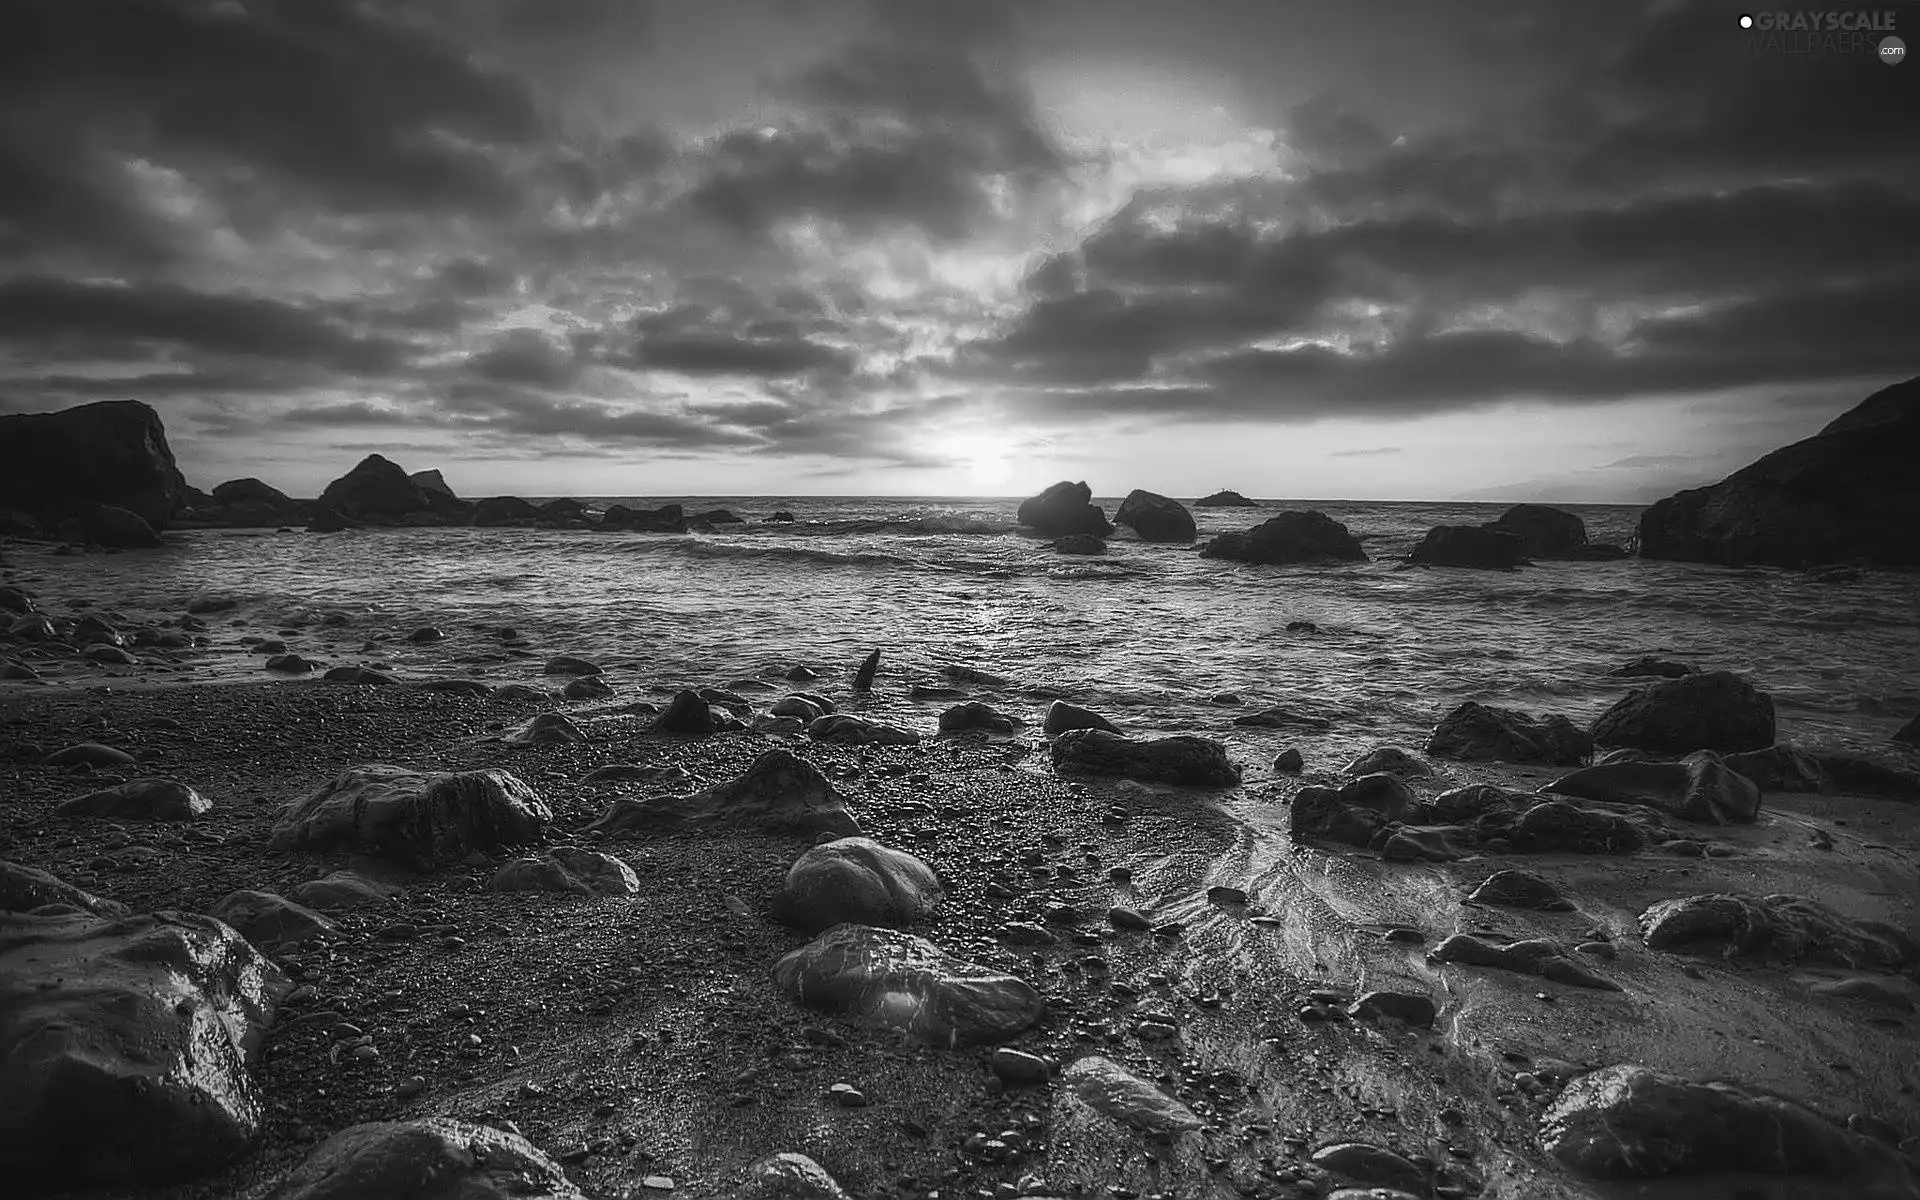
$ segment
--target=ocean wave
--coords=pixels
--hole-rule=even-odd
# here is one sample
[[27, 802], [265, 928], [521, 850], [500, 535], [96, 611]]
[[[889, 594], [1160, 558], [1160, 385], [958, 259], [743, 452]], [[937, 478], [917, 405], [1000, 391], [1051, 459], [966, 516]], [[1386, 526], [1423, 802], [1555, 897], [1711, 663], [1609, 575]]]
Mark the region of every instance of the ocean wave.
[[1015, 534], [1023, 528], [1014, 522], [957, 515], [929, 515], [905, 518], [823, 520], [756, 524], [728, 529], [727, 533], [774, 537], [887, 536], [930, 536], [953, 535], [991, 536]]
[[616, 552], [638, 554], [669, 554], [698, 559], [744, 559], [871, 567], [916, 567], [926, 565], [909, 557], [878, 551], [838, 551], [815, 547], [783, 545], [747, 545], [731, 542], [718, 542], [692, 537], [661, 539], [638, 539], [622, 542], [612, 547]]

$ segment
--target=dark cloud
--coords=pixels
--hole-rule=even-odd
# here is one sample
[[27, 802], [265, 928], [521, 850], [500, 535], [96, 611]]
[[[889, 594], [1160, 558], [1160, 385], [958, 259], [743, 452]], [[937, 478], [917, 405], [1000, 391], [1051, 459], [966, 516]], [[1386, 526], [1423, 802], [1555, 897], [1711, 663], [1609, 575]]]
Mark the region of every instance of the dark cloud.
[[[717, 289], [712, 280], [704, 290], [696, 282], [688, 291], [718, 293], [713, 304], [687, 303], [640, 317], [634, 322], [635, 342], [627, 363], [636, 367], [697, 375], [729, 375], [780, 378], [813, 372], [848, 373], [856, 366], [856, 356], [849, 350], [810, 337], [800, 321], [778, 315], [779, 309], [733, 283]], [[807, 330], [828, 331], [838, 328], [832, 322], [816, 319], [807, 321]], [[789, 293], [785, 298], [791, 307], [798, 298]]]
[[464, 369], [470, 374], [483, 380], [545, 388], [562, 388], [578, 379], [582, 365], [572, 346], [541, 330], [521, 327], [498, 337], [485, 349], [469, 357]]

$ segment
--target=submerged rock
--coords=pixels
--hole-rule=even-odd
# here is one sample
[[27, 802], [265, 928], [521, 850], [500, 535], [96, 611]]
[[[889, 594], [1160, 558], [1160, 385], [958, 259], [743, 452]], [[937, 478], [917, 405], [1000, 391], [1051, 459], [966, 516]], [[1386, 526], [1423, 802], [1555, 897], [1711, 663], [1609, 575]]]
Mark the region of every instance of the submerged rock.
[[1063, 481], [1050, 486], [1041, 493], [1022, 502], [1016, 513], [1016, 523], [1031, 528], [1043, 536], [1055, 538], [1071, 534], [1085, 534], [1103, 538], [1113, 531], [1101, 509], [1091, 503], [1091, 490], [1085, 482], [1076, 483]]
[[1100, 729], [1072, 729], [1052, 739], [1050, 755], [1055, 772], [1117, 776], [1144, 781], [1197, 786], [1230, 787], [1241, 782], [1241, 769], [1228, 758], [1224, 744], [1208, 739], [1185, 735], [1149, 740], [1134, 740]]
[[842, 923], [897, 927], [925, 920], [938, 907], [944, 891], [934, 870], [915, 856], [863, 837], [847, 837], [812, 847], [790, 867], [775, 907], [778, 920], [812, 934]]
[[1206, 1123], [1183, 1103], [1106, 1057], [1091, 1054], [1073, 1062], [1062, 1072], [1061, 1081], [1086, 1105], [1118, 1123], [1143, 1133], [1167, 1136], [1178, 1135], [1201, 1128]]
[[1210, 540], [1200, 551], [1201, 557], [1273, 565], [1361, 562], [1368, 561], [1365, 551], [1344, 525], [1316, 510], [1283, 512], [1248, 531], [1222, 534]]
[[1678, 678], [1699, 673], [1698, 669], [1690, 664], [1646, 655], [1606, 672], [1611, 677], [1649, 677]]
[[544, 673], [550, 675], [564, 675], [587, 676], [599, 675], [603, 673], [602, 668], [593, 662], [572, 656], [561, 655], [550, 658], [545, 665]]
[[1020, 979], [952, 957], [929, 941], [899, 931], [842, 923], [780, 960], [773, 971], [776, 985], [803, 1005], [905, 1032], [936, 1046], [956, 1047], [1008, 1041], [1033, 1025], [1043, 1012], [1043, 1002], [1033, 988]]
[[1239, 726], [1274, 728], [1298, 728], [1313, 731], [1325, 731], [1331, 728], [1332, 723], [1329, 719], [1295, 712], [1280, 706], [1273, 706], [1256, 712], [1242, 715], [1234, 719], [1233, 724]]
[[488, 882], [486, 890], [498, 892], [540, 891], [576, 895], [628, 896], [639, 893], [639, 880], [630, 866], [612, 855], [573, 846], [558, 846], [539, 856], [520, 857], [502, 865]]
[[1614, 762], [1587, 767], [1544, 785], [1543, 791], [1598, 801], [1648, 805], [1687, 821], [1716, 825], [1755, 822], [1761, 806], [1761, 791], [1750, 779], [1730, 769], [1718, 754], [1701, 750], [1676, 763], [1648, 762]]
[[376, 1122], [348, 1127], [325, 1140], [276, 1187], [270, 1200], [583, 1200], [583, 1193], [569, 1181], [562, 1167], [516, 1133], [441, 1117], [429, 1117], [406, 1121]]
[[33, 1193], [43, 1186], [155, 1187], [222, 1167], [247, 1152], [261, 1129], [262, 1101], [248, 1068], [290, 983], [275, 966], [227, 926], [210, 917], [165, 913], [104, 920], [89, 915], [0, 918], [0, 1097], [0, 1167], [11, 1186]]
[[68, 800], [55, 808], [54, 815], [62, 817], [91, 817], [120, 820], [191, 821], [213, 809], [213, 803], [189, 786], [174, 780], [144, 777]]
[[1775, 741], [1775, 710], [1771, 698], [1732, 672], [1719, 671], [1670, 679], [1631, 691], [1598, 718], [1591, 729], [1594, 742], [1611, 746], [1624, 746], [1664, 753], [1687, 754], [1697, 750], [1732, 752], [1765, 749]]
[[1191, 513], [1176, 500], [1136, 488], [1128, 494], [1115, 514], [1114, 523], [1132, 528], [1141, 539], [1151, 542], [1192, 542], [1196, 536], [1196, 526]]
[[1641, 914], [1639, 924], [1649, 949], [1721, 956], [1750, 955], [1783, 962], [1810, 962], [1850, 968], [1866, 968], [1895, 971], [1920, 961], [1920, 941], [1911, 933], [1881, 922], [1848, 918], [1808, 898], [1785, 895], [1759, 897], [1720, 893], [1675, 898], [1654, 904]]
[[1120, 731], [1109, 720], [1097, 713], [1064, 700], [1054, 700], [1049, 705], [1044, 716], [1042, 728], [1045, 735], [1050, 739], [1073, 729], [1095, 729], [1118, 735]]
[[298, 942], [336, 929], [332, 921], [307, 907], [274, 893], [248, 890], [230, 893], [210, 910], [211, 915], [227, 923], [255, 946], [268, 948]]
[[470, 853], [488, 853], [541, 841], [553, 814], [537, 793], [511, 773], [497, 767], [458, 773], [426, 773], [385, 765], [368, 765], [348, 769], [291, 805], [274, 827], [271, 844], [274, 849], [354, 849], [384, 855], [426, 867], [460, 860]]
[[1593, 739], [1563, 716], [1551, 715], [1541, 719], [1513, 709], [1491, 707], [1468, 700], [1452, 710], [1438, 723], [1426, 747], [1426, 753], [1455, 760], [1490, 760], [1563, 766], [1578, 766], [1592, 757]]
[[1639, 1065], [1610, 1066], [1573, 1080], [1547, 1108], [1540, 1121], [1541, 1148], [1572, 1170], [1600, 1179], [1628, 1179], [1724, 1172], [1806, 1175], [1912, 1187], [1914, 1175], [1889, 1148], [1849, 1131], [1793, 1101], [1781, 1097], [1752, 1093], [1731, 1082], [1693, 1082]]
[[848, 835], [859, 835], [859, 825], [847, 810], [845, 800], [817, 768], [783, 748], [764, 751], [740, 777], [690, 795], [617, 799], [589, 828], [603, 832], [617, 834], [680, 826], [723, 827], [732, 824]]
[[1483, 569], [1512, 569], [1528, 562], [1522, 539], [1514, 533], [1502, 529], [1479, 526], [1442, 526], [1433, 527], [1407, 557], [1410, 562], [1426, 565]]
[[1098, 536], [1091, 534], [1070, 534], [1055, 539], [1051, 544], [1051, 548], [1057, 553], [1071, 555], [1089, 555], [1096, 556], [1106, 554], [1108, 549], [1104, 540]]

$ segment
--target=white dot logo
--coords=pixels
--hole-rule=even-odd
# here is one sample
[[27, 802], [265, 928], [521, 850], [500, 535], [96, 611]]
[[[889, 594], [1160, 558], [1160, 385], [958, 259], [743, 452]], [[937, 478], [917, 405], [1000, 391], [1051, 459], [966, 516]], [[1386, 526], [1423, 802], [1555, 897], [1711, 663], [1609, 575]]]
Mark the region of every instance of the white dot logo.
[[1906, 47], [1903, 40], [1897, 36], [1888, 36], [1880, 42], [1878, 48], [1878, 56], [1882, 62], [1888, 65], [1897, 65], [1905, 60]]
[[1739, 24], [1742, 29], [1751, 29], [1754, 24], [1754, 18], [1750, 15], [1741, 15], [1739, 18]]

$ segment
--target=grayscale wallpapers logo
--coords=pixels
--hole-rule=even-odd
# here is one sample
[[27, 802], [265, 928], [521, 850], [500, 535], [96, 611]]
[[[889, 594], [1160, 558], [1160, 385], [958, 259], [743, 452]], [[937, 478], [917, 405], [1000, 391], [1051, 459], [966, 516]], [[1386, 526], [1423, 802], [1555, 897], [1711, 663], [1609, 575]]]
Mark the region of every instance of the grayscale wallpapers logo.
[[1887, 65], [1897, 65], [1905, 60], [1906, 48], [1903, 39], [1895, 35], [1896, 14], [1892, 11], [1836, 10], [1778, 10], [1740, 16], [1738, 22], [1743, 42], [1751, 54], [1814, 54], [1871, 55]]

